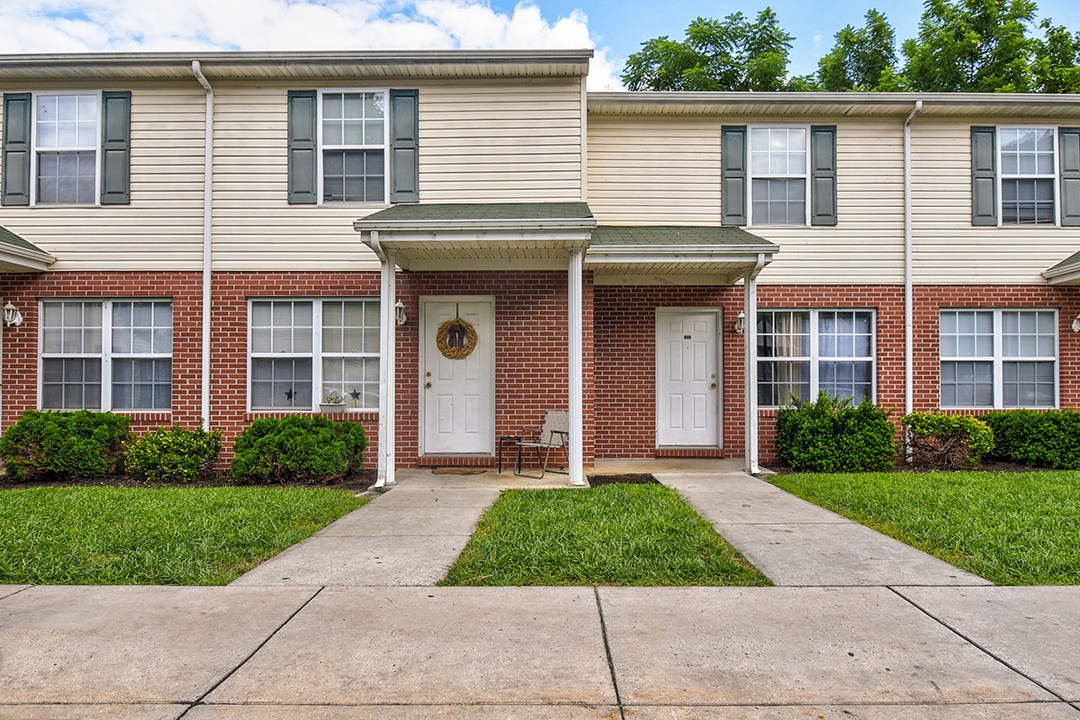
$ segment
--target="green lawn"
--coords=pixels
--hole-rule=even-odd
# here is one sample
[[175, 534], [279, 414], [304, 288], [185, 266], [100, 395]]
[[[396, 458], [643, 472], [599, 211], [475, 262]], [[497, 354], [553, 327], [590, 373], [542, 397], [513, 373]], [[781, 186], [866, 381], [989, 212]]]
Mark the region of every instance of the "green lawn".
[[613, 484], [591, 489], [517, 490], [504, 492], [479, 521], [476, 532], [441, 585], [623, 585], [630, 586], [699, 585], [769, 586], [770, 582], [746, 562], [675, 491], [660, 485]]
[[0, 491], [0, 584], [109, 584], [220, 585], [229, 582], [267, 558], [300, 541], [336, 519], [367, 502], [344, 490], [240, 487], [190, 488], [43, 487]]
[[781, 488], [905, 542], [1000, 585], [1080, 584], [1080, 471], [1046, 472], [1023, 473], [985, 472], [927, 473], [808, 474], [775, 475], [770, 481]]

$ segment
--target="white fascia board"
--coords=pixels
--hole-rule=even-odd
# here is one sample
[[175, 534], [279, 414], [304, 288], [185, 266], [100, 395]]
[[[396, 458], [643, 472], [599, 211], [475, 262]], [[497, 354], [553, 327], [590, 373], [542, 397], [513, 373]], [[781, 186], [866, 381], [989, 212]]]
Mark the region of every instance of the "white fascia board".
[[55, 257], [47, 253], [39, 253], [29, 250], [11, 247], [0, 247], [0, 264], [9, 265], [31, 271], [44, 271], [55, 262]]
[[1048, 270], [1041, 273], [1050, 285], [1071, 285], [1080, 284], [1080, 263], [1076, 263], [1063, 268]]
[[571, 229], [591, 231], [597, 224], [595, 218], [574, 218], [562, 219], [546, 218], [521, 220], [487, 219], [463, 220], [406, 220], [386, 221], [362, 219], [354, 221], [353, 226], [356, 231], [376, 230], [386, 235], [414, 231], [442, 234], [486, 231], [534, 231]]

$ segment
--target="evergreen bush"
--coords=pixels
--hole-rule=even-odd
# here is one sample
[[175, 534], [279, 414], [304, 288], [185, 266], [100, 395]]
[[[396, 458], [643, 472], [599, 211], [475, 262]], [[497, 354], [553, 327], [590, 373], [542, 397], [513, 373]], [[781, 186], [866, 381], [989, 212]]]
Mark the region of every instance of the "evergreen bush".
[[1080, 411], [1074, 409], [1040, 411], [1024, 410], [999, 411], [985, 415], [983, 419], [993, 430], [995, 442], [991, 457], [1028, 466], [1058, 469], [1080, 469]]
[[970, 416], [923, 412], [906, 415], [901, 419], [907, 429], [908, 441], [913, 464], [937, 470], [960, 470], [974, 468], [985, 455], [993, 449], [995, 441], [995, 432], [981, 419]]
[[55, 480], [70, 481], [87, 478], [101, 478], [121, 470], [123, 466], [124, 441], [128, 438], [130, 419], [124, 415], [83, 410], [71, 412], [43, 411], [28, 410], [0, 437], [0, 456], [5, 464], [9, 481], [33, 481]]
[[780, 409], [777, 418], [777, 448], [780, 458], [795, 470], [813, 472], [874, 471], [886, 470], [895, 467], [898, 445], [894, 438], [895, 429], [888, 419], [890, 412], [866, 400], [856, 406], [852, 406], [850, 399], [833, 398], [822, 391], [816, 402], [795, 401], [794, 407]]
[[361, 425], [350, 421], [337, 422], [322, 416], [289, 416], [282, 418], [258, 418], [236, 438], [230, 471], [235, 479], [265, 483], [285, 482], [304, 483], [327, 483], [354, 473], [360, 469], [367, 440]]
[[133, 477], [155, 483], [190, 483], [211, 470], [221, 447], [221, 431], [207, 431], [200, 428], [190, 429], [175, 426], [171, 428], [159, 427], [139, 438], [126, 442], [127, 456], [125, 462], [126, 469]]

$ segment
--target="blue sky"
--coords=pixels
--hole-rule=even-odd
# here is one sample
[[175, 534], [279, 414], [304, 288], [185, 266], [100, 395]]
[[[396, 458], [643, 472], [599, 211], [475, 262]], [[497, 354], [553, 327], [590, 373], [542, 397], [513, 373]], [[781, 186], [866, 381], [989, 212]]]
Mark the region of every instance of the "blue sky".
[[[0, 53], [53, 52], [244, 50], [512, 48], [596, 48], [589, 80], [590, 89], [618, 89], [618, 76], [626, 59], [644, 40], [662, 35], [681, 39], [688, 23], [697, 16], [720, 18], [738, 10], [752, 17], [766, 4], [702, 3], [685, 0], [525, 0], [215, 0], [0, 0]], [[841, 0], [825, 3], [802, 0], [771, 2], [782, 26], [796, 36], [789, 70], [793, 75], [814, 72], [818, 59], [831, 48], [835, 33], [845, 24], [861, 25], [870, 6], [883, 10], [896, 30], [898, 41], [916, 35], [922, 3], [905, 1], [893, 6]], [[1080, 0], [1042, 0], [1037, 15], [1080, 31]]]

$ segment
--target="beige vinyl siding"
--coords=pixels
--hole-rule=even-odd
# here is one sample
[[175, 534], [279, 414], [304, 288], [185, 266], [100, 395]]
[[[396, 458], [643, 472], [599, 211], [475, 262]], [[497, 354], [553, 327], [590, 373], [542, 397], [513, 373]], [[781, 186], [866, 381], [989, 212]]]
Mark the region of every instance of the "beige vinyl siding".
[[[105, 206], [0, 207], [0, 223], [58, 258], [50, 270], [116, 270], [197, 269], [201, 266], [204, 116], [204, 93], [197, 87], [107, 88], [132, 90], [131, 125], [131, 205]], [[43, 90], [37, 87], [5, 88], [4, 92]]]
[[721, 219], [720, 190], [720, 130], [722, 125], [771, 124], [837, 124], [838, 220], [837, 227], [749, 227], [749, 231], [780, 245], [780, 251], [759, 277], [763, 283], [891, 283], [903, 282], [903, 167], [902, 124], [894, 121], [838, 121], [818, 117], [801, 123], [737, 118], [628, 117], [594, 115], [589, 117], [589, 202], [600, 224], [648, 224], [720, 225]]
[[[420, 198], [423, 203], [466, 202], [575, 201], [581, 198], [581, 82], [576, 79], [523, 84], [508, 82], [463, 82], [450, 85], [408, 81], [396, 81], [393, 86], [420, 89]], [[374, 269], [379, 264], [352, 228], [352, 221], [387, 206], [362, 204], [292, 205], [287, 204], [286, 101], [288, 86], [220, 86], [216, 88], [214, 188], [214, 268], [234, 270], [306, 269]], [[313, 83], [304, 88], [341, 86]]]
[[913, 123], [912, 144], [913, 185], [914, 282], [921, 284], [995, 283], [1046, 284], [1040, 273], [1071, 254], [1080, 246], [1080, 229], [1049, 226], [1007, 227], [979, 227], [971, 225], [971, 126], [1024, 125], [1058, 125], [1053, 121], [1043, 122], [1036, 118], [1020, 123], [998, 121], [992, 118], [981, 117], [967, 120], [917, 120]]

